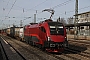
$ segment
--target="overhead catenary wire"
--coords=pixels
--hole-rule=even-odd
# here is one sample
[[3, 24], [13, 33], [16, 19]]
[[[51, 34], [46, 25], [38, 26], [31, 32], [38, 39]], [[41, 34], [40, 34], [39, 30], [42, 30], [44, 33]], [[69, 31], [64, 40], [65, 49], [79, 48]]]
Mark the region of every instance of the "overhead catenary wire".
[[[55, 9], [63, 6], [68, 4], [68, 3], [70, 3], [71, 0], [68, 0], [69, 2], [66, 3], [61, 3], [61, 5], [59, 4], [51, 8], [53, 8]], [[80, 8], [79, 10], [83, 10], [84, 9], [87, 8], [87, 7], [84, 7], [84, 8]], [[76, 10], [68, 11], [66, 13], [70, 13]], [[38, 12], [37, 15], [42, 13], [42, 12]], [[65, 14], [65, 12], [61, 14]], [[26, 20], [26, 19], [23, 19], [23, 20]], [[30, 11], [29, 9], [28, 11]], [[27, 11], [24, 11], [27, 12]], [[33, 9], [34, 7], [32, 9]], [[38, 7], [38, 6], [37, 6]], [[88, 7], [89, 8], [89, 7]], [[23, 8], [22, 9], [23, 9]], [[29, 18], [28, 19], [29, 19]]]
[[[42, 2], [35, 6], [30, 9], [29, 9], [26, 11], [24, 11], [25, 9], [23, 7], [17, 6], [18, 7], [23, 9], [23, 11], [24, 12], [25, 12], [29, 11], [38, 6], [46, 2], [47, 1], [49, 0], [46, 0]], [[7, 15], [6, 17], [5, 15], [5, 20], [7, 16], [8, 17], [9, 14], [14, 5], [16, 6], [15, 3], [17, 1], [15, 0], [14, 4], [12, 4], [12, 6]], [[7, 5], [10, 4], [12, 3], [9, 3], [10, 0], [8, 1]], [[29, 19], [27, 18], [23, 20]], [[5, 2], [5, 1], [4, 0], [4, 2]]]
[[[51, 8], [54, 9], [61, 6], [68, 4], [71, 0], [67, 0], [69, 1], [66, 1], [63, 3], [57, 5]], [[29, 11], [36, 7], [37, 7], [42, 4], [46, 2], [47, 1], [49, 0], [46, 0], [44, 1], [30, 9], [26, 10], [28, 11], [23, 11], [25, 12]], [[38, 12], [40, 13], [36, 13], [39, 14], [43, 12]], [[22, 20], [27, 20], [25, 19], [24, 19]], [[23, 8], [22, 7], [22, 9], [23, 9]], [[9, 14], [9, 13], [8, 12], [8, 14]]]
[[[69, 3], [71, 3], [69, 2], [73, 0], [69, 0], [67, 1], [66, 1], [55, 6], [50, 8], [51, 9], [53, 9], [66, 5]], [[37, 14], [43, 13], [41, 12]]]
[[[10, 0], [8, 0], [8, 1], [5, 7], [3, 7], [3, 11], [5, 11], [7, 6], [8, 6]], [[4, 3], [4, 0], [3, 1]]]
[[[4, 14], [5, 9], [6, 11], [6, 7], [7, 7], [10, 0], [8, 0], [8, 1], [5, 7], [3, 7], [3, 16]], [[4, 3], [4, 0], [3, 1]], [[3, 21], [3, 20], [2, 19], [2, 21]]]
[[[46, 0], [42, 2], [37, 5], [26, 11], [23, 12], [26, 12], [32, 10], [34, 8], [35, 8], [44, 3], [49, 0]], [[43, 12], [38, 12], [40, 13], [36, 13], [39, 14]], [[25, 18], [27, 19], [22, 19], [25, 20], [30, 18]], [[32, 14], [31, 18], [33, 16]]]
[[8, 0], [7, 5], [6, 3], [5, 9], [7, 7], [10, 1], [11, 0]]
[[[12, 4], [12, 6], [6, 16], [6, 15], [4, 21], [11, 11], [17, 0], [14, 1], [14, 3]], [[9, 1], [11, 1], [9, 0], [7, 4], [8, 5]], [[3, 8], [4, 9], [4, 8]], [[4, 10], [3, 11], [4, 11]], [[3, 22], [3, 21], [2, 22]]]
[[[30, 9], [29, 9], [25, 11], [25, 10], [22, 6], [21, 8], [23, 9], [23, 13], [28, 12], [26, 11], [30, 11], [39, 6], [42, 4], [43, 4], [47, 1], [49, 0], [46, 0], [36, 5]], [[23, 20], [30, 19], [28, 18], [24, 19], [21, 20]], [[41, 13], [43, 12], [38, 12]], [[35, 9], [35, 11], [36, 11], [36, 10]], [[19, 14], [19, 16], [20, 16], [20, 15]], [[32, 17], [32, 16], [31, 15], [31, 17]]]
[[[3, 17], [4, 15], [4, 11], [5, 11], [7, 6], [8, 6], [10, 0], [8, 0], [8, 1], [5, 7], [3, 7]], [[2, 19], [0, 24], [4, 24], [2, 22], [4, 21]], [[4, 3], [4, 0], [3, 1]]]
[[[29, 11], [36, 7], [37, 7], [42, 4], [46, 2], [47, 1], [49, 0], [46, 0], [44, 1], [30, 9], [26, 11], [23, 12], [25, 12]], [[7, 15], [8, 16], [15, 3], [17, 1], [15, 0], [14, 4], [12, 6]], [[39, 12], [38, 14], [42, 13], [43, 12]], [[10, 0], [9, 0], [7, 4], [8, 4]], [[28, 18], [24, 19], [25, 20]], [[67, 0], [67, 2], [68, 2], [68, 1]], [[22, 9], [23, 9], [23, 8], [22, 7]]]
[[[50, 8], [51, 9], [53, 9], [66, 5], [72, 1], [74, 0], [69, 0], [67, 1], [66, 1], [55, 6]], [[39, 12], [38, 14], [37, 12], [37, 15], [42, 13], [43, 12]]]
[[12, 6], [9, 11], [7, 15], [8, 16], [11, 11], [17, 0], [15, 0], [13, 4], [12, 5]]
[[51, 8], [53, 9], [66, 5], [72, 1], [74, 0], [68, 0], [64, 2], [57, 5]]
[[[50, 9], [55, 9], [55, 8], [63, 6], [69, 4], [67, 3], [71, 3], [69, 2], [73, 0], [69, 0], [67, 1], [66, 1], [53, 7]], [[42, 13], [44, 12], [40, 12], [38, 13], [37, 14], [37, 15]], [[35, 6], [36, 7], [39, 5]], [[44, 0], [46, 1], [48, 0]], [[44, 3], [43, 1], [42, 3]], [[24, 20], [26, 20], [25, 18]], [[26, 12], [27, 12], [27, 11], [26, 10]]]
[[[23, 9], [24, 8], [17, 5], [13, 5], [19, 8]], [[8, 2], [8, 3], [5, 1], [3, 2], [7, 3], [8, 6], [9, 4], [12, 5], [13, 3]], [[28, 10], [27, 8], [26, 10]]]
[[46, 0], [38, 4], [30, 9], [24, 12], [26, 12], [32, 10], [34, 8], [35, 8], [44, 3], [49, 0]]
[[[79, 11], [90, 7], [90, 6], [85, 6], [87, 7], [83, 7], [78, 9]], [[72, 13], [70, 12], [75, 12], [75, 8], [74, 10], [68, 11], [67, 10], [66, 14]], [[64, 15], [65, 13], [65, 12], [62, 13], [58, 15]], [[41, 12], [37, 13], [39, 14], [43, 13]], [[55, 17], [56, 17], [56, 16], [55, 15]]]
[[[85, 6], [87, 7], [83, 7], [78, 9], [79, 11], [90, 7], [90, 6]], [[75, 12], [75, 8], [74, 10], [68, 11], [67, 10], [66, 14], [73, 12]], [[64, 11], [62, 14], [58, 14], [61, 15], [65, 14], [65, 13]]]
[[[63, 3], [57, 5], [51, 8], [55, 8], [54, 9], [61, 6], [66, 5], [66, 3], [68, 3], [73, 0], [69, 0], [67, 1], [66, 1]], [[33, 8], [39, 6], [41, 4], [40, 2], [40, 4], [33, 7]], [[44, 3], [46, 1], [48, 1], [46, 0], [43, 2], [41, 2]], [[38, 12], [40, 13], [36, 13], [39, 14], [43, 12]], [[25, 18], [24, 20], [26, 20]], [[30, 10], [31, 10], [31, 9], [30, 8]], [[66, 11], [66, 13], [67, 13], [67, 12]]]
[[[64, 1], [66, 2], [62, 3], [50, 8], [51, 9], [55, 9], [55, 8], [63, 6], [69, 3], [71, 0], [67, 0], [69, 1]], [[36, 14], [42, 13], [43, 12], [40, 12]]]
[[[25, 8], [26, 11], [25, 12], [33, 10], [35, 11], [37, 10], [32, 9], [46, 2], [47, 1], [49, 0], [46, 0], [42, 2], [33, 7], [29, 9], [27, 8], [28, 9]], [[9, 4], [11, 5], [13, 4], [8, 1], [8, 4], [6, 1], [3, 1], [8, 5]], [[13, 5], [19, 8], [24, 9], [24, 7], [21, 7], [17, 5]]]

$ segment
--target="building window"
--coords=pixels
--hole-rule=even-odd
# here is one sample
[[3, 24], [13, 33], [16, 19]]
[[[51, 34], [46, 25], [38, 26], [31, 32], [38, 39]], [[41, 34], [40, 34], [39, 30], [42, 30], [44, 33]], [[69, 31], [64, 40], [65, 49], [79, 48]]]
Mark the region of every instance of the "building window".
[[89, 17], [88, 13], [87, 15], [86, 13], [86, 17]]
[[82, 27], [79, 28], [84, 29], [83, 25]]
[[84, 14], [82, 18], [86, 17], [85, 16]]
[[88, 14], [88, 17], [90, 17], [90, 14]]
[[82, 18], [82, 15], [79, 17]]

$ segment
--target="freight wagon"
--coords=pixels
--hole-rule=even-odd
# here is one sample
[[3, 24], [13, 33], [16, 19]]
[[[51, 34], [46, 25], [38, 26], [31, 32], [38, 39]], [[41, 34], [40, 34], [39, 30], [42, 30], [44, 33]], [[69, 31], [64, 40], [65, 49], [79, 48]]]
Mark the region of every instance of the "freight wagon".
[[10, 36], [10, 28], [7, 28], [6, 31], [7, 36]]
[[22, 27], [17, 27], [13, 26], [15, 27], [10, 27], [10, 36], [14, 38], [19, 38], [19, 32]]
[[19, 29], [19, 40], [24, 41], [24, 27], [23, 27]]

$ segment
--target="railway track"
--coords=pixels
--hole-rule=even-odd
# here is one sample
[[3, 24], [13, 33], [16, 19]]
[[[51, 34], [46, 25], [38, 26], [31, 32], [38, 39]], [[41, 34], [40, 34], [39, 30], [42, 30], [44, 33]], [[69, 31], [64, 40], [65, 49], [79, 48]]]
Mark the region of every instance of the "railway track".
[[[62, 55], [58, 55], [58, 56], [62, 56], [63, 58], [63, 55], [65, 59], [65, 56], [69, 58], [66, 58], [72, 60], [73, 59], [74, 60], [90, 60], [90, 50], [86, 50], [88, 49], [85, 47], [80, 47], [80, 45], [76, 46], [70, 46], [70, 47], [65, 49], [64, 53]], [[78, 43], [80, 43], [79, 41]], [[87, 51], [88, 51], [88, 52], [87, 53]], [[70, 58], [71, 58], [71, 59], [70, 59]]]
[[80, 44], [87, 46], [90, 46], [90, 41], [88, 40], [69, 40], [69, 43]]
[[[1, 55], [3, 54], [3, 55], [2, 59], [7, 60], [9, 60], [7, 56], [3, 46], [0, 40], [0, 48], [2, 49], [1, 52], [2, 52]], [[3, 59], [3, 57], [4, 57], [4, 58]]]
[[[4, 43], [2, 43], [2, 41], [0, 41], [1, 47], [3, 51], [3, 58], [4, 60], [12, 60], [13, 59], [13, 60], [16, 60], [17, 59], [17, 60], [27, 60], [15, 48], [13, 48], [13, 46], [11, 45], [8, 42], [5, 41], [5, 39], [1, 37], [1, 39], [3, 39], [4, 42], [7, 44], [8, 44], [7, 46], [9, 46], [10, 48], [14, 53], [9, 53], [12, 54], [12, 57], [10, 57], [10, 55], [8, 54], [10, 51], [6, 51], [6, 50], [10, 50], [5, 48]], [[13, 56], [14, 55], [14, 56]]]
[[[83, 41], [83, 40], [82, 41], [79, 41], [79, 40], [78, 41], [74, 41], [74, 40], [69, 40], [69, 42], [71, 45], [74, 45], [74, 46], [81, 46], [79, 48], [82, 48], [78, 50], [86, 50], [85, 52], [87, 52], [90, 53], [90, 41], [86, 41], [85, 40]], [[85, 47], [83, 48], [83, 47]], [[86, 49], [87, 49], [87, 50]]]
[[[8, 40], [6, 37], [3, 38], [7, 39], [7, 42], [11, 44], [13, 47], [14, 45], [14, 49], [15, 48], [20, 52], [21, 52], [22, 55], [26, 57], [26, 60], [30, 59], [31, 60], [47, 60], [47, 59], [51, 60], [55, 59], [53, 60], [59, 60], [57, 58], [50, 56], [47, 54], [41, 51], [40, 50], [33, 47], [25, 43], [18, 41], [14, 39], [9, 38]], [[17, 49], [19, 48], [23, 49], [21, 50]]]
[[[33, 47], [25, 43], [21, 42], [20, 41], [16, 40], [9, 37], [6, 37], [4, 36], [5, 39], [8, 39], [6, 40], [10, 45], [12, 45], [13, 47], [20, 52], [24, 52], [24, 53], [21, 53], [24, 56], [26, 57], [26, 60], [28, 58], [28, 59], [32, 59], [33, 60], [37, 59], [37, 60], [90, 60], [90, 52], [86, 52], [87, 49], [84, 48], [84, 50], [82, 50], [81, 48], [79, 49], [79, 47], [76, 46], [70, 46], [69, 48], [65, 49], [65, 51], [63, 53], [48, 53], [48, 52], [43, 51], [37, 48], [37, 47]], [[21, 50], [17, 49], [20, 48]], [[17, 47], [14, 47], [14, 46], [17, 46]], [[29, 57], [32, 56], [32, 58]], [[28, 55], [28, 56], [27, 55]], [[27, 57], [26, 57], [27, 56]], [[36, 57], [36, 58], [35, 57]], [[34, 58], [35, 58], [35, 59]]]
[[[36, 55], [39, 59], [40, 60], [47, 60], [45, 59], [41, 56], [37, 54], [29, 49], [19, 44], [17, 41], [13, 40], [12, 39], [13, 42], [23, 48], [25, 51], [30, 52], [31, 55], [33, 55], [33, 59], [34, 59]], [[27, 55], [28, 55], [28, 54], [27, 53]], [[29, 57], [29, 59], [30, 59], [30, 58]], [[36, 59], [37, 59], [37, 58], [36, 57]]]

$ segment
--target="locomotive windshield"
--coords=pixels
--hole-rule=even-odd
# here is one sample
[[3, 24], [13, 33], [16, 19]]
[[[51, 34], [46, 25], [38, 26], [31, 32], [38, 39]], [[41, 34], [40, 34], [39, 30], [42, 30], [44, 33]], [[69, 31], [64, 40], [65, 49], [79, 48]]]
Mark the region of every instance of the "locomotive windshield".
[[64, 28], [62, 23], [58, 22], [48, 22], [48, 24], [50, 28], [50, 34], [53, 35], [64, 35]]

